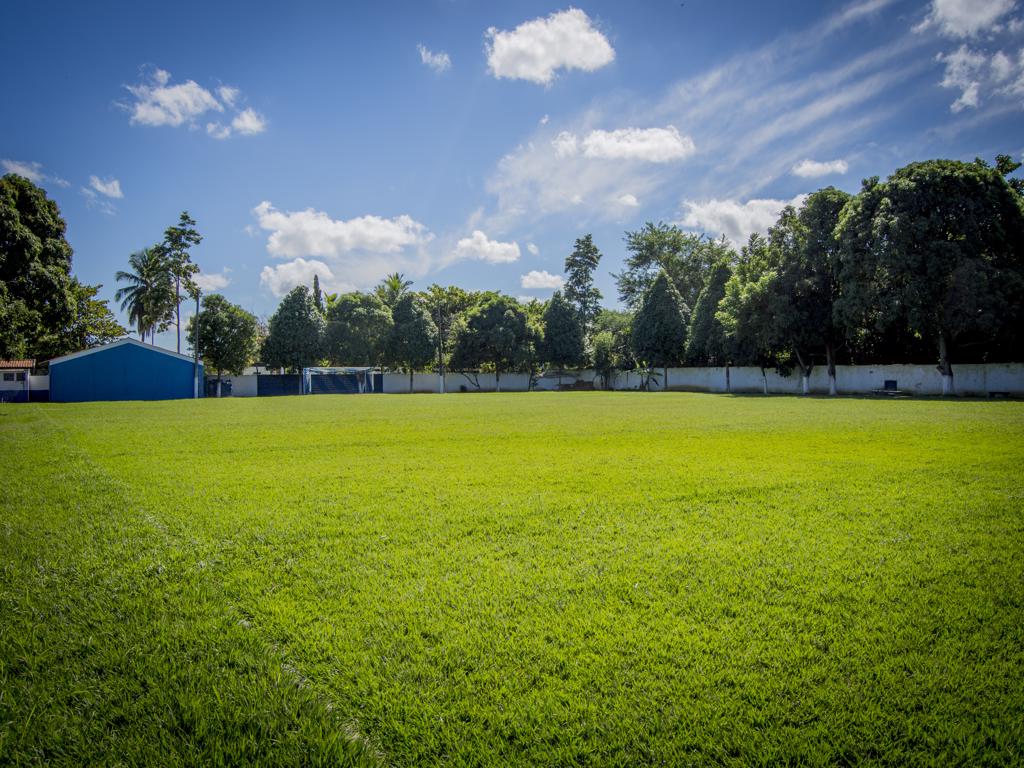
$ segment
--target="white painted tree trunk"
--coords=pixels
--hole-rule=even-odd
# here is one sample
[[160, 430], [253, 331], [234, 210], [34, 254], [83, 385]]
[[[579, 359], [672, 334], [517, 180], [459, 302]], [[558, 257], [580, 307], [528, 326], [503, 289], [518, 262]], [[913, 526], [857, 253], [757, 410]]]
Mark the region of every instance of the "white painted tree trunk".
[[836, 378], [834, 370], [829, 372], [829, 396], [837, 396]]
[[950, 396], [954, 394], [954, 388], [952, 372], [942, 374], [942, 396]]
[[766, 372], [764, 368], [762, 368], [763, 388], [763, 394], [768, 396], [768, 388]]
[[809, 377], [806, 375], [802, 375], [801, 378], [802, 392], [805, 396], [810, 394], [809, 381]]
[[218, 378], [217, 383], [217, 398], [221, 398], [222, 396], [222, 382], [220, 378]]
[[501, 372], [496, 369], [495, 374], [496, 372], [496, 392], [499, 393], [501, 392], [500, 385], [500, 373]]

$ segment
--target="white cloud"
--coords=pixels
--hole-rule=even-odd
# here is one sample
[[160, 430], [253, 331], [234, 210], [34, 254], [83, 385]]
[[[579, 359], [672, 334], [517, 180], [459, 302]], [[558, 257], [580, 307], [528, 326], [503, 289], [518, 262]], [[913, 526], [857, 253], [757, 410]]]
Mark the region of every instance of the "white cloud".
[[556, 157], [568, 157], [576, 154], [578, 150], [576, 134], [566, 131], [562, 131], [552, 140], [551, 144], [555, 151]]
[[583, 139], [582, 145], [584, 156], [592, 158], [638, 160], [656, 163], [660, 163], [683, 159], [695, 152], [695, 144], [690, 137], [681, 135], [675, 127], [670, 125], [665, 128], [627, 128], [610, 131], [598, 130], [593, 131]]
[[443, 51], [435, 53], [431, 51], [422, 44], [418, 44], [417, 49], [420, 55], [422, 63], [430, 68], [437, 73], [443, 73], [451, 68], [451, 60], [449, 54]]
[[929, 14], [924, 21], [915, 29], [922, 30], [935, 25], [944, 36], [955, 38], [972, 38], [984, 33], [996, 32], [1001, 30], [1000, 20], [1013, 10], [1016, 4], [1015, 0], [933, 0]]
[[730, 199], [721, 200], [715, 199], [700, 202], [687, 200], [683, 202], [685, 212], [681, 222], [683, 226], [714, 234], [723, 234], [734, 244], [741, 247], [753, 232], [764, 233], [767, 229], [775, 224], [783, 208], [787, 205], [800, 206], [807, 195], [798, 195], [791, 200], [761, 199], [753, 199], [743, 203]]
[[550, 119], [550, 115], [546, 114], [541, 117], [539, 121], [538, 120], [539, 125], [543, 126], [547, 124]]
[[264, 117], [251, 108], [247, 108], [239, 113], [232, 121], [231, 125], [234, 131], [243, 135], [253, 135], [261, 133], [265, 130], [266, 124]]
[[961, 91], [960, 97], [954, 101], [950, 108], [953, 113], [959, 112], [966, 108], [975, 108], [980, 104], [979, 91], [984, 72], [988, 65], [988, 58], [981, 52], [972, 50], [964, 43], [954, 52], [947, 54], [939, 54], [937, 59], [945, 64], [944, 79], [940, 82], [941, 87], [957, 89]]
[[433, 237], [424, 226], [407, 215], [403, 215], [388, 219], [372, 215], [347, 220], [334, 220], [325, 213], [311, 208], [295, 212], [280, 212], [270, 202], [264, 201], [252, 210], [260, 227], [271, 232], [267, 244], [267, 251], [275, 256], [289, 258], [300, 256], [336, 257], [352, 251], [363, 250], [378, 253], [396, 253], [409, 246], [425, 243]]
[[458, 260], [466, 259], [483, 261], [494, 264], [499, 263], [508, 263], [516, 261], [520, 258], [520, 250], [517, 242], [501, 242], [489, 239], [484, 232], [475, 229], [471, 236], [459, 240], [452, 255], [453, 259]]
[[521, 276], [521, 287], [525, 289], [558, 289], [562, 287], [564, 283], [564, 278], [559, 275], [552, 274], [546, 271], [540, 270], [533, 270]]
[[218, 88], [218, 94], [223, 102], [232, 108], [240, 95], [240, 90], [236, 88], [227, 86], [222, 86]]
[[1003, 52], [1000, 51], [994, 54], [990, 62], [990, 66], [993, 78], [998, 82], [1006, 81], [1013, 73], [1015, 68], [1014, 62]]
[[81, 187], [80, 191], [85, 198], [87, 207], [98, 210], [104, 214], [112, 216], [116, 214], [116, 207], [108, 200], [101, 199], [98, 194], [94, 189], [87, 187]]
[[94, 175], [90, 175], [89, 184], [92, 190], [107, 197], [117, 199], [123, 198], [123, 193], [121, 189], [119, 180], [112, 178], [105, 181]]
[[537, 245], [529, 241], [526, 246], [529, 253], [535, 256], [539, 254], [539, 249]]
[[586, 13], [579, 9], [572, 8], [523, 23], [510, 32], [491, 27], [486, 34], [488, 41], [486, 45], [489, 69], [495, 78], [521, 79], [540, 84], [550, 84], [558, 69], [594, 71], [614, 61], [615, 51], [602, 33], [594, 27]]
[[0, 159], [0, 165], [6, 173], [11, 173], [19, 175], [38, 185], [47, 181], [65, 189], [70, 186], [70, 182], [56, 175], [50, 175], [43, 172], [41, 163], [32, 161], [20, 161], [9, 159]]
[[848, 170], [848, 163], [844, 160], [840, 159], [829, 161], [816, 161], [808, 159], [804, 159], [792, 167], [792, 173], [797, 176], [803, 178], [814, 178], [834, 174], [845, 174]]
[[217, 95], [192, 80], [172, 85], [170, 72], [156, 68], [139, 84], [125, 87], [134, 98], [134, 102], [124, 106], [131, 114], [130, 123], [151, 126], [180, 126], [197, 127], [199, 119], [204, 116], [211, 116], [231, 110], [236, 112], [227, 125], [218, 120], [212, 120], [206, 123], [206, 132], [215, 139], [225, 139], [234, 134], [252, 135], [264, 132], [266, 125], [266, 119], [251, 108], [239, 109], [238, 104], [242, 97], [241, 91], [235, 87], [221, 86], [216, 89]]
[[193, 280], [203, 292], [208, 293], [221, 290], [230, 284], [230, 278], [227, 276], [231, 269], [225, 268], [221, 273], [199, 273], [193, 276]]
[[616, 202], [623, 207], [634, 208], [639, 206], [639, 202], [636, 196], [629, 193], [625, 193], [616, 198]]
[[312, 285], [314, 275], [318, 276], [322, 287], [330, 291], [341, 290], [351, 290], [351, 286], [337, 283], [330, 267], [321, 260], [306, 260], [302, 258], [297, 258], [286, 263], [274, 266], [265, 266], [262, 270], [260, 276], [260, 282], [276, 296], [281, 297], [298, 285]]

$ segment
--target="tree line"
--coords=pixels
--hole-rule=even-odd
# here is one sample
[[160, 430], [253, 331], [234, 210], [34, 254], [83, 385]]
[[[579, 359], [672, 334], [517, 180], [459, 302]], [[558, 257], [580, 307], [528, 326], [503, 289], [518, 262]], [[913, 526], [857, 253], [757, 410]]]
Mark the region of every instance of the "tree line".
[[[1011, 175], [1020, 165], [1001, 155], [995, 163], [936, 160], [909, 164], [884, 181], [870, 177], [855, 196], [829, 186], [812, 193], [797, 207], [787, 206], [766, 234], [754, 234], [737, 252], [728, 241], [684, 231], [673, 225], [652, 222], [625, 234], [626, 259], [615, 281], [622, 310], [605, 309], [593, 278], [603, 257], [589, 234], [577, 239], [564, 264], [564, 285], [547, 301], [522, 302], [504, 294], [435, 284], [417, 292], [401, 274], [390, 274], [369, 292], [323, 293], [317, 279], [286, 294], [267, 324], [220, 295], [212, 294], [186, 330], [190, 345], [198, 330], [199, 351], [210, 371], [236, 374], [253, 362], [288, 370], [319, 366], [378, 366], [410, 373], [420, 370], [494, 371], [499, 384], [503, 373], [594, 368], [606, 387], [617, 370], [639, 370], [647, 380], [667, 375], [667, 367], [752, 365], [800, 375], [806, 389], [813, 366], [824, 365], [834, 394], [836, 364], [936, 362], [947, 390], [952, 386], [952, 362], [1024, 361], [1024, 182]], [[190, 248], [202, 241], [186, 212], [158, 245], [131, 255], [131, 272], [120, 272], [118, 298], [142, 337], [178, 324], [181, 295], [195, 296]]]

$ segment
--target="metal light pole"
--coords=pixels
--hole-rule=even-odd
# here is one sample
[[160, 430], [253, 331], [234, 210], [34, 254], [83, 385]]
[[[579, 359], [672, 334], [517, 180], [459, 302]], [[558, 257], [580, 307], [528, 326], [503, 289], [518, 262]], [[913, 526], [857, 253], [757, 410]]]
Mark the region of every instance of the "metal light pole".
[[199, 399], [199, 369], [198, 365], [199, 353], [199, 322], [200, 300], [200, 289], [196, 286], [196, 312], [194, 321], [195, 329], [194, 358], [194, 399]]

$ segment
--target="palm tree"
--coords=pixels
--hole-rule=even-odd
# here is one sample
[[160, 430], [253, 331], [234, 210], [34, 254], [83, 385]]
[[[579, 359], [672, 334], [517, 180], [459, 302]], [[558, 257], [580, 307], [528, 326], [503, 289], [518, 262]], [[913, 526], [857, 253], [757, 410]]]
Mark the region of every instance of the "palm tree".
[[121, 302], [120, 309], [128, 312], [129, 322], [136, 327], [142, 340], [149, 334], [154, 342], [156, 330], [163, 330], [172, 317], [175, 304], [174, 282], [167, 261], [161, 248], [152, 246], [133, 253], [129, 258], [130, 271], [117, 271], [116, 280], [128, 284], [115, 292], [115, 299]]
[[394, 308], [398, 301], [408, 290], [414, 283], [404, 279], [404, 274], [396, 272], [387, 275], [375, 288], [375, 292], [382, 302], [390, 308]]

